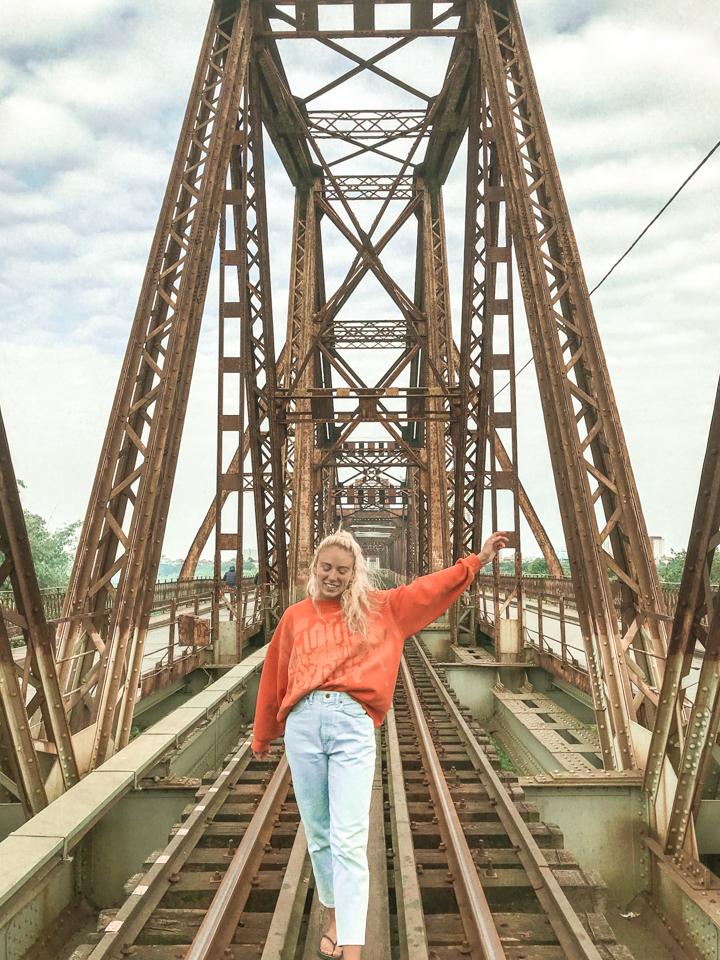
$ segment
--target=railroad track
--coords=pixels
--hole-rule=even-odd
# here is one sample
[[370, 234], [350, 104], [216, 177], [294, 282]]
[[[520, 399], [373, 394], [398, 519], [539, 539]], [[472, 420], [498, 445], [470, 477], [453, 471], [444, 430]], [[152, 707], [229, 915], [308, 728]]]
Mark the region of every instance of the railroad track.
[[[424, 933], [415, 919], [419, 934], [414, 937], [400, 923], [396, 949], [402, 960], [467, 956], [472, 960], [600, 960], [632, 960], [629, 951], [617, 942], [604, 916], [606, 892], [600, 876], [581, 869], [571, 852], [565, 849], [559, 827], [540, 822], [535, 806], [527, 802], [514, 774], [502, 771], [493, 747], [468, 710], [462, 710], [443, 673], [420, 641], [408, 641], [394, 706], [387, 723], [388, 781], [390, 803], [396, 827], [391, 830], [394, 858], [414, 859], [414, 878], [398, 864], [392, 872], [399, 915], [419, 897], [422, 906]], [[400, 817], [405, 819], [410, 831], [401, 828]], [[412, 946], [406, 953], [402, 948], [403, 940]]]
[[[632, 960], [628, 951], [617, 943], [604, 917], [605, 889], [600, 878], [582, 870], [563, 843], [559, 828], [542, 823], [511, 772], [503, 771], [488, 738], [458, 702], [421, 642], [408, 641], [394, 702], [381, 735], [383, 804], [373, 806], [377, 831], [384, 829], [390, 923], [382, 943], [367, 944], [368, 960]], [[72, 960], [121, 960], [309, 960], [316, 955], [320, 917], [306, 844], [281, 743], [273, 744], [269, 762], [260, 764], [252, 757], [249, 738], [242, 741], [217, 774], [205, 780], [173, 831], [165, 848], [154, 853], [126, 886], [127, 899], [120, 910], [101, 913], [97, 932], [71, 954]]]

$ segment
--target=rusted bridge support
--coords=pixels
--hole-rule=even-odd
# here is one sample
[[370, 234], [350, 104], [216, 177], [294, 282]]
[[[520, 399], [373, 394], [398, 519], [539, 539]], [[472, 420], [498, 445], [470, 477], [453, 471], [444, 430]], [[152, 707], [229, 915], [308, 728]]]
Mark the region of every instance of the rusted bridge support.
[[[519, 513], [523, 510], [554, 573], [561, 569], [520, 484], [516, 435], [512, 248], [520, 275], [606, 768], [627, 769], [635, 763], [630, 723], [652, 723], [664, 652], [663, 605], [628, 456], [517, 11], [508, 0], [482, 0], [436, 11], [423, 0], [410, 0], [410, 29], [376, 30], [372, 3], [355, 15], [353, 35], [391, 41], [369, 59], [345, 45], [348, 32], [324, 28], [314, 0], [293, 8], [246, 0], [214, 2], [130, 338], [58, 635], [60, 687], [73, 734], [91, 726], [93, 767], [128, 741], [218, 223], [222, 212], [217, 493], [187, 557], [181, 576], [191, 576], [203, 547], [215, 528], [215, 629], [218, 634], [223, 551], [242, 559], [245, 492], [253, 495], [266, 639], [289, 600], [302, 596], [314, 543], [341, 522], [354, 532], [370, 556], [413, 578], [480, 548], [490, 521], [508, 527], [515, 554], [514, 589], [494, 606], [498, 621], [517, 611], [517, 656], [524, 638]], [[272, 311], [264, 135], [272, 144], [296, 193], [286, 344], [276, 356]], [[453, 342], [443, 191], [465, 137], [468, 141], [463, 301], [459, 347]], [[392, 75], [391, 54], [419, 38], [452, 38], [452, 48], [439, 91]], [[283, 67], [280, 41], [311, 41], [351, 66], [299, 97]], [[323, 98], [360, 74], [398, 88], [418, 106], [401, 110], [373, 108], [323, 109]], [[319, 220], [349, 258], [337, 287], [326, 295]], [[417, 225], [415, 289], [407, 292], [397, 278], [396, 237]], [[367, 289], [366, 280], [388, 297], [393, 316], [378, 318], [347, 308]], [[465, 643], [475, 638], [472, 600], [457, 625]], [[349, 351], [378, 350], [368, 368]], [[367, 222], [357, 208], [365, 199], [375, 203]]]
[[[11, 769], [16, 775], [16, 783], [26, 812], [34, 813], [60, 792], [73, 786], [80, 778], [69, 726], [60, 691], [50, 628], [46, 619], [3, 421], [0, 413], [0, 552], [4, 556], [0, 568], [0, 587], [8, 577], [15, 600], [15, 611], [0, 608], [0, 716], [7, 755], [12, 754]], [[26, 646], [22, 675], [18, 675], [19, 664], [14, 662], [5, 620], [21, 629]], [[56, 775], [48, 797], [38, 757], [40, 751], [55, 757]]]
[[[26, 658], [29, 667], [35, 641], [50, 650], [48, 629], [46, 625], [33, 565], [19, 495], [3, 421], [0, 414], [0, 551], [2, 558], [0, 565], [0, 586], [10, 577], [14, 595], [19, 602], [16, 613], [0, 606], [0, 786], [22, 802], [26, 814], [30, 816], [47, 806], [48, 799], [30, 724], [31, 713], [26, 709], [27, 680], [22, 683], [13, 656], [6, 621], [21, 627], [28, 643]], [[52, 672], [56, 690], [51, 696], [51, 703], [54, 707], [60, 700], [54, 668]], [[65, 743], [73, 755], [65, 721]], [[32, 619], [32, 635], [27, 617], [28, 613]], [[40, 688], [40, 696], [45, 700], [44, 691]]]
[[243, 361], [247, 386], [247, 408], [260, 582], [271, 593], [272, 601], [266, 605], [266, 637], [270, 634], [287, 604], [288, 590], [287, 558], [285, 544], [285, 508], [282, 457], [283, 428], [277, 416], [276, 401], [277, 376], [272, 311], [262, 125], [258, 72], [253, 68], [245, 95], [243, 118], [243, 165], [241, 173], [245, 221], [238, 225], [238, 246], [244, 271], [244, 287], [241, 293]]
[[[649, 749], [644, 786], [654, 803], [657, 799], [665, 766], [669, 759], [678, 772], [668, 825], [657, 825], [666, 854], [677, 855], [682, 849], [699, 807], [720, 724], [720, 606], [716, 589], [711, 585], [710, 574], [716, 549], [720, 542], [720, 384], [717, 392], [674, 621], [672, 626], [663, 685]], [[693, 702], [687, 703], [686, 682], [698, 644], [703, 648], [703, 658]], [[671, 734], [676, 743], [671, 749]]]
[[[58, 645], [60, 659], [69, 667], [61, 674], [66, 702], [78, 691], [91, 692], [88, 681], [97, 683], [92, 711], [76, 717], [77, 726], [96, 723], [91, 765], [96, 765], [128, 741], [145, 630], [146, 598], [154, 589], [206, 290], [239, 102], [250, 52], [249, 0], [224, 15], [221, 3], [213, 6], [183, 128], [153, 246], [70, 583]], [[120, 577], [106, 630], [103, 616], [112, 578]], [[80, 675], [72, 671], [70, 657], [85, 650], [88, 654]]]
[[[636, 764], [629, 725], [637, 714], [626, 661], [632, 645], [649, 644], [656, 658], [665, 655], [662, 629], [663, 601], [616, 407], [527, 49], [515, 5], [504, 0], [482, 2], [476, 31], [499, 157], [508, 198], [512, 231], [518, 262], [561, 513], [591, 675], [598, 727], [606, 767], [631, 768]], [[610, 570], [623, 582], [623, 623], [618, 623], [609, 578]], [[658, 701], [649, 684], [638, 679], [637, 688], [653, 705]]]
[[[298, 187], [295, 203], [290, 287], [286, 343], [288, 360], [286, 384], [292, 383], [307, 396], [302, 399], [288, 399], [288, 411], [298, 414], [298, 421], [287, 423], [287, 433], [285, 462], [287, 495], [291, 502], [290, 512], [288, 570], [291, 601], [304, 598], [315, 541], [315, 531], [323, 505], [318, 501], [323, 471], [315, 466], [316, 427], [313, 421], [313, 401], [309, 396], [320, 384], [321, 360], [319, 351], [314, 344], [314, 317], [321, 304], [317, 302], [318, 286], [318, 266], [323, 263], [319, 256], [320, 238], [319, 212], [316, 203], [316, 193], [323, 185], [318, 181]], [[311, 356], [299, 378], [298, 372], [309, 353]]]
[[451, 509], [448, 484], [448, 456], [445, 419], [439, 419], [444, 406], [443, 398], [455, 384], [454, 359], [447, 270], [447, 254], [442, 196], [439, 188], [432, 189], [420, 181], [418, 187], [423, 201], [419, 224], [416, 288], [419, 306], [427, 319], [427, 352], [420, 367], [420, 385], [427, 389], [424, 431], [426, 461], [421, 484], [426, 499], [428, 572], [439, 570], [449, 565], [451, 557]]

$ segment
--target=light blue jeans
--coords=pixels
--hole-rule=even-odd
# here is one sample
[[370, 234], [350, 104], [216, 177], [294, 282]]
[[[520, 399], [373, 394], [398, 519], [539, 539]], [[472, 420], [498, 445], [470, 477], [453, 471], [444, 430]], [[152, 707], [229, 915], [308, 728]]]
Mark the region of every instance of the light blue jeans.
[[295, 704], [286, 720], [285, 747], [292, 774], [294, 792], [305, 830], [319, 898], [322, 904], [336, 909], [338, 945], [364, 945], [369, 893], [369, 874], [367, 856], [370, 805], [375, 767], [376, 744], [373, 721], [359, 703], [343, 692], [314, 690]]

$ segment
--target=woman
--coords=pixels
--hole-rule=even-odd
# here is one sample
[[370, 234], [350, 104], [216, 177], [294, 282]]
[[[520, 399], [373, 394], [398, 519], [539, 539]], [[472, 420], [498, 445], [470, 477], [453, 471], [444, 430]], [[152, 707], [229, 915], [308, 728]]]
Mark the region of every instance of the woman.
[[307, 837], [319, 899], [329, 912], [329, 925], [319, 944], [319, 957], [359, 960], [364, 941], [369, 889], [367, 850], [370, 800], [375, 769], [375, 728], [380, 726], [391, 704], [405, 639], [437, 619], [465, 591], [481, 568], [508, 542], [504, 533], [493, 533], [479, 554], [458, 561], [454, 566], [388, 591], [371, 590], [361, 549], [350, 533], [340, 532], [323, 539], [312, 561], [306, 599], [289, 607], [281, 618], [267, 652], [258, 693], [252, 750], [259, 762], [268, 759], [270, 741], [285, 733], [285, 747], [293, 779], [294, 792]]

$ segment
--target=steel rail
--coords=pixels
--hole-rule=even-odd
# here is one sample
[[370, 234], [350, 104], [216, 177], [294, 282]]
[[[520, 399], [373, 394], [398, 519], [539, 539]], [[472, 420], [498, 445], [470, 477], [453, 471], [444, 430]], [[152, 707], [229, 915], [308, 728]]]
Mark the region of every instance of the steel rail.
[[400, 668], [406, 691], [408, 705], [417, 733], [422, 760], [428, 776], [430, 794], [438, 820], [441, 837], [446, 846], [449, 866], [453, 876], [453, 884], [469, 945], [471, 960], [506, 960], [506, 956], [494, 923], [488, 902], [479, 879], [476, 867], [442, 769], [406, 660], [403, 655]]
[[293, 960], [297, 947], [312, 869], [304, 827], [300, 820], [283, 879], [283, 883], [274, 910], [260, 960]]
[[395, 855], [393, 860], [395, 879], [400, 949], [402, 960], [429, 960], [429, 949], [411, 827], [411, 820], [405, 788], [400, 746], [395, 718], [394, 707], [391, 707], [386, 717], [386, 755], [393, 847]]
[[272, 834], [273, 824], [287, 793], [290, 782], [290, 770], [287, 757], [283, 756], [241, 841], [184, 960], [218, 960], [229, 948], [251, 888], [251, 883], [264, 854], [264, 847]]
[[448, 708], [484, 788], [518, 854], [521, 863], [564, 951], [569, 960], [601, 960], [601, 955], [585, 930], [537, 844], [482, 748], [445, 687], [418, 641], [414, 638], [413, 642], [427, 674], [444, 705]]
[[107, 960], [118, 955], [120, 949], [125, 951], [137, 937], [166, 892], [205, 830], [209, 819], [213, 818], [252, 759], [251, 738], [247, 738], [238, 748], [227, 765], [164, 850], [144, 876], [131, 895], [106, 928], [105, 935], [89, 956], [87, 960]]

